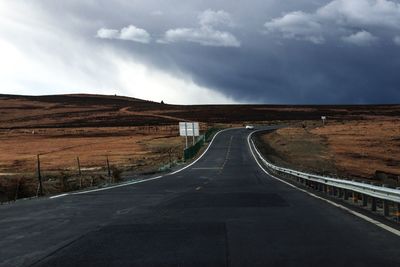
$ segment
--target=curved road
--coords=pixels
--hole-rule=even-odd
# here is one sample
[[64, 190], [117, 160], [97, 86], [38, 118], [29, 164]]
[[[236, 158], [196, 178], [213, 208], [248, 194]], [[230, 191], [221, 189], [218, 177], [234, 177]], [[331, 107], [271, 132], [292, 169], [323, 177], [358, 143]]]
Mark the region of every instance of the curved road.
[[190, 266], [400, 266], [400, 238], [325, 202], [314, 198], [266, 175], [255, 162], [247, 143], [248, 130], [234, 129], [222, 132], [217, 136], [207, 153], [198, 162], [181, 172], [152, 181], [106, 190], [66, 196], [54, 199], [38, 199], [0, 206], [0, 266]]

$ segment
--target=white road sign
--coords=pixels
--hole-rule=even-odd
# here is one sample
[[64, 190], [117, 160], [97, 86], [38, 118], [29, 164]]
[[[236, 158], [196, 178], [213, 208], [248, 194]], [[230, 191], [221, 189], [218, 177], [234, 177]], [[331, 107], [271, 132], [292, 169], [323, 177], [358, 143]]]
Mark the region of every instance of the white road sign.
[[179, 122], [179, 126], [180, 136], [199, 136], [199, 123], [197, 122]]

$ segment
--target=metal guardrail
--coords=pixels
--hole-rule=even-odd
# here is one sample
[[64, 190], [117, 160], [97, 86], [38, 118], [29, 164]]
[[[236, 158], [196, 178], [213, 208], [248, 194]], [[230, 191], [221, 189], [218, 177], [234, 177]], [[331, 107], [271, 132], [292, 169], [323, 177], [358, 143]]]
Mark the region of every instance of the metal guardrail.
[[261, 154], [255, 145], [253, 140], [251, 139], [252, 145], [256, 153], [263, 163], [269, 168], [276, 171], [298, 177], [304, 179], [322, 184], [333, 187], [352, 191], [356, 192], [379, 199], [388, 200], [393, 202], [400, 203], [400, 190], [358, 182], [346, 180], [323, 176], [302, 172], [286, 168], [281, 167], [274, 165], [266, 160]]

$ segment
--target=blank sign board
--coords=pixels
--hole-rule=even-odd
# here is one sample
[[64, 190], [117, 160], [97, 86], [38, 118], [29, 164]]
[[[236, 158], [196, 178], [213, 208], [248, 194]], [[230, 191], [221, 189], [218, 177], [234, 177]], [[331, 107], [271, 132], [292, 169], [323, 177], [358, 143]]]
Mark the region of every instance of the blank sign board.
[[179, 125], [180, 136], [199, 136], [199, 123], [197, 122], [180, 122]]

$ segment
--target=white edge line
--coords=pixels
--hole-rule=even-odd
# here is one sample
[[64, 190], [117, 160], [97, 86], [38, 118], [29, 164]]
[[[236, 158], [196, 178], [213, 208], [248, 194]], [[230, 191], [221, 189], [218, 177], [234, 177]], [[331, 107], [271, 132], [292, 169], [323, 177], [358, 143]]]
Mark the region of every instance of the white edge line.
[[259, 129], [258, 131], [254, 131], [249, 134], [247, 139], [249, 148], [255, 160], [258, 165], [266, 174], [272, 178], [277, 180], [288, 185], [309, 195], [313, 197], [324, 201], [334, 206], [344, 210], [364, 220], [373, 224], [398, 236], [400, 236], [400, 231], [371, 218], [365, 215], [350, 209], [342, 205], [316, 195], [306, 190], [300, 188], [275, 176], [270, 173], [260, 164], [255, 155], [251, 146], [250, 141], [250, 137], [255, 133], [260, 131]]
[[171, 175], [178, 173], [192, 166], [193, 165], [203, 157], [207, 152], [211, 146], [217, 136], [222, 132], [235, 129], [240, 129], [244, 127], [235, 127], [233, 128], [229, 128], [218, 131], [214, 136], [211, 141], [208, 145], [206, 149], [196, 160], [182, 168], [171, 173], [167, 173], [167, 174], [154, 177], [146, 179], [133, 181], [116, 185], [107, 187], [89, 190], [79, 192], [67, 193], [57, 195], [49, 197], [49, 199], [53, 199], [63, 197], [70, 195], [77, 195], [84, 194], [101, 191], [108, 190], [120, 187], [128, 186], [131, 185], [150, 181], [155, 180]]

